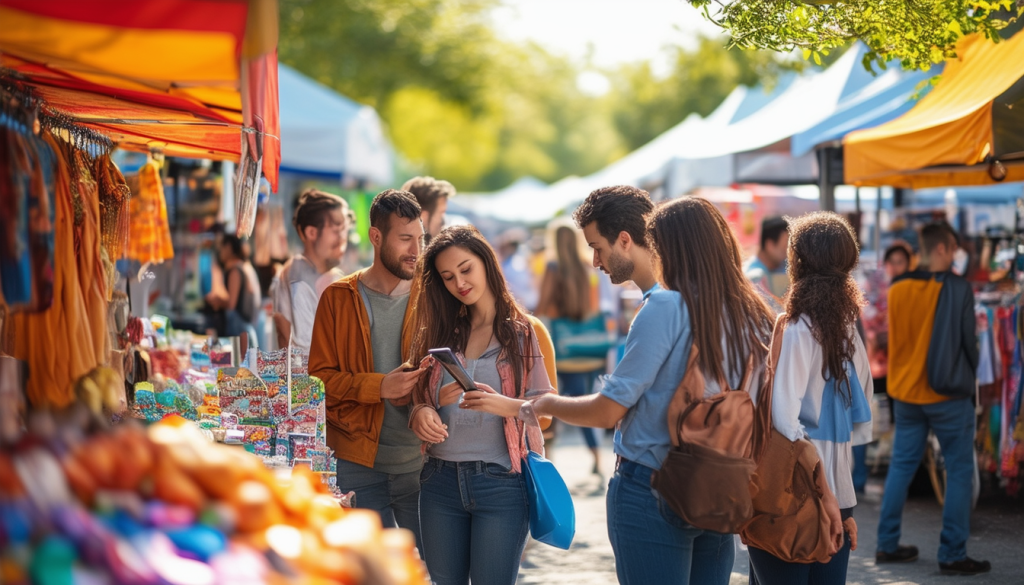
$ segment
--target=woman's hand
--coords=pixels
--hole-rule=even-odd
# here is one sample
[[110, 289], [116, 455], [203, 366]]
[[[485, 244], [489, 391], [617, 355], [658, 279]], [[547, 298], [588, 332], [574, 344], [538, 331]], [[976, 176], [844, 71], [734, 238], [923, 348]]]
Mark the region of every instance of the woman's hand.
[[527, 401], [507, 397], [498, 393], [492, 388], [485, 384], [477, 383], [479, 390], [465, 393], [460, 408], [483, 412], [505, 417], [517, 417], [521, 406]]
[[844, 521], [843, 525], [846, 532], [850, 536], [851, 544], [851, 551], [857, 551], [857, 529], [857, 524], [852, 516]]
[[429, 443], [442, 443], [448, 436], [446, 425], [442, 424], [439, 414], [433, 408], [425, 407], [419, 409], [415, 414], [412, 422], [411, 427], [415, 434], [422, 440]]
[[441, 387], [439, 393], [439, 407], [450, 405], [458, 402], [463, 392], [462, 387], [456, 382], [452, 382]]

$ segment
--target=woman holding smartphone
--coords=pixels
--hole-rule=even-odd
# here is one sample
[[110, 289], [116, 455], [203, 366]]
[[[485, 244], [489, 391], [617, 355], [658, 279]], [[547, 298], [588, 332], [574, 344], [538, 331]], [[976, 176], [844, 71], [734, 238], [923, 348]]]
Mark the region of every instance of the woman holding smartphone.
[[421, 285], [417, 305], [419, 332], [413, 355], [428, 358], [428, 349], [448, 347], [461, 359], [477, 390], [465, 392], [436, 360], [428, 359], [430, 373], [414, 393], [409, 425], [426, 444], [427, 458], [421, 476], [420, 513], [425, 561], [433, 582], [439, 585], [464, 585], [468, 583], [515, 584], [528, 532], [529, 516], [525, 483], [521, 472], [529, 435], [529, 448], [541, 452], [543, 440], [532, 409], [524, 407], [532, 397], [554, 392], [543, 353], [554, 354], [549, 337], [541, 324], [524, 313], [508, 291], [494, 251], [478, 231], [470, 226], [453, 226], [438, 233], [421, 256]]

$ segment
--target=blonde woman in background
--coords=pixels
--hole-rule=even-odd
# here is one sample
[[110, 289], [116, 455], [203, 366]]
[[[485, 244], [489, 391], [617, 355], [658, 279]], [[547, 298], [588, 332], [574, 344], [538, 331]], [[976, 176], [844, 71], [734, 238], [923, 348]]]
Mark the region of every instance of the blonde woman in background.
[[[593, 270], [582, 261], [577, 231], [568, 225], [554, 225], [548, 229], [553, 231], [552, 244], [554, 259], [547, 264], [541, 285], [540, 296], [536, 311], [536, 316], [552, 319], [552, 335], [558, 328], [554, 322], [560, 319], [580, 324], [595, 316], [597, 306], [595, 281]], [[555, 339], [556, 349], [556, 365], [559, 394], [566, 396], [582, 396], [592, 393], [593, 378], [605, 369], [604, 358], [567, 355], [558, 351], [559, 340]], [[598, 433], [591, 427], [581, 427], [585, 442], [594, 459], [592, 473], [600, 474]]]

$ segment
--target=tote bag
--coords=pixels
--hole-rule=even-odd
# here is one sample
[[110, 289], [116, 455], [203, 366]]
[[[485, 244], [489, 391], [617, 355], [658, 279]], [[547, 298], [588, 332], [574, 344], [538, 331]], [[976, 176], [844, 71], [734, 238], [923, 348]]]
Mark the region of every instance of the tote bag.
[[604, 358], [608, 352], [616, 344], [616, 334], [607, 330], [607, 318], [605, 314], [600, 313], [582, 321], [576, 321], [566, 318], [551, 319], [551, 335], [558, 359], [573, 358]]
[[531, 537], [541, 542], [565, 550], [569, 549], [575, 533], [575, 514], [573, 502], [569, 490], [552, 462], [529, 450], [522, 467], [529, 501], [530, 529]]

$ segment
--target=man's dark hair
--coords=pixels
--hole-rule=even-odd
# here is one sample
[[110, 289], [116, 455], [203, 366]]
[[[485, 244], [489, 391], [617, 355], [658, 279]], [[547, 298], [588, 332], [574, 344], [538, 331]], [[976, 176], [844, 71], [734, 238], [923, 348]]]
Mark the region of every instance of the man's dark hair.
[[615, 242], [621, 232], [627, 232], [635, 244], [643, 248], [647, 248], [646, 228], [647, 218], [654, 208], [648, 192], [635, 187], [622, 185], [601, 188], [591, 192], [584, 202], [574, 211], [573, 218], [577, 226], [582, 229], [596, 221], [599, 234], [611, 243]]
[[298, 233], [302, 235], [306, 227], [314, 227], [321, 230], [326, 222], [328, 212], [347, 208], [346, 202], [339, 196], [314, 189], [308, 189], [299, 195], [293, 215], [293, 224]]
[[447, 181], [443, 180], [439, 180], [428, 176], [420, 176], [407, 180], [400, 189], [402, 190], [411, 193], [416, 199], [422, 210], [432, 214], [437, 210], [439, 199], [446, 199], [455, 195], [456, 191], [453, 185]]
[[401, 218], [411, 220], [420, 220], [421, 208], [416, 199], [412, 194], [406, 191], [393, 189], [388, 189], [376, 195], [370, 207], [370, 226], [379, 229], [386, 237], [390, 224], [390, 216], [395, 215]]
[[922, 250], [926, 256], [933, 252], [939, 244], [954, 245], [958, 243], [959, 239], [955, 231], [949, 223], [945, 221], [940, 221], [927, 224], [921, 229], [920, 236], [920, 242]]
[[906, 258], [908, 262], [911, 260], [913, 253], [909, 245], [905, 242], [900, 241], [893, 244], [886, 248], [883, 255], [883, 263], [888, 263], [892, 257], [898, 254], [903, 254]]
[[770, 241], [777, 243], [783, 234], [789, 231], [788, 224], [784, 217], [778, 216], [763, 218], [761, 226], [760, 247], [763, 251], [767, 242]]

